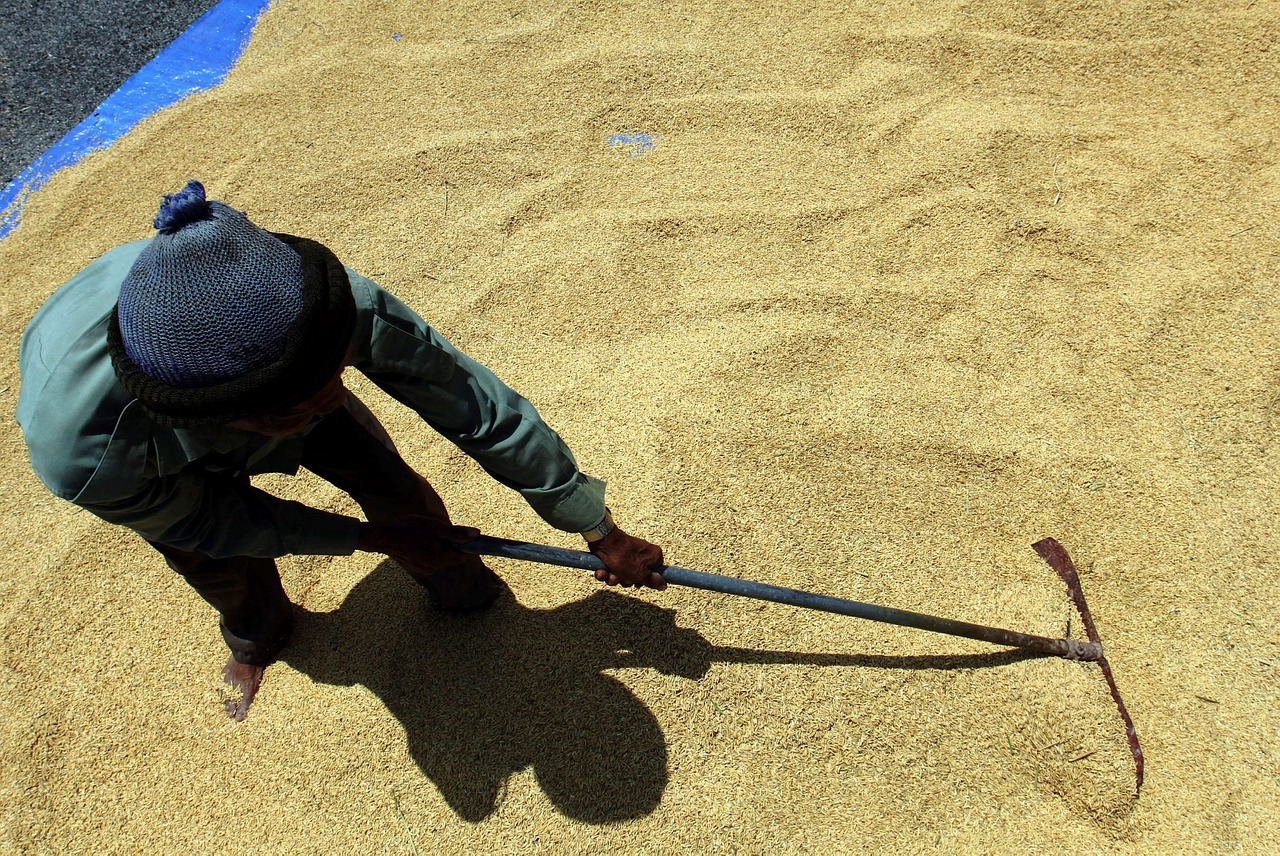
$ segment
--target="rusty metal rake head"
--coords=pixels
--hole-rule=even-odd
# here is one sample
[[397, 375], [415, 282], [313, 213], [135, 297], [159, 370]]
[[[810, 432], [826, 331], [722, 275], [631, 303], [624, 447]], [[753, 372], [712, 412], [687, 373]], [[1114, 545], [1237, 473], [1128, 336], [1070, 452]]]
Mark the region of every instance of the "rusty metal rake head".
[[1070, 595], [1085, 628], [1088, 639], [1099, 647], [1099, 655], [1096, 660], [1108, 685], [1109, 690], [1125, 725], [1130, 750], [1135, 762], [1136, 789], [1140, 790], [1144, 777], [1144, 757], [1133, 721], [1119, 692], [1109, 663], [1101, 650], [1101, 641], [1083, 593], [1077, 570], [1064, 548], [1054, 538], [1046, 538], [1032, 545], [1034, 550], [1042, 557], [1066, 584]]

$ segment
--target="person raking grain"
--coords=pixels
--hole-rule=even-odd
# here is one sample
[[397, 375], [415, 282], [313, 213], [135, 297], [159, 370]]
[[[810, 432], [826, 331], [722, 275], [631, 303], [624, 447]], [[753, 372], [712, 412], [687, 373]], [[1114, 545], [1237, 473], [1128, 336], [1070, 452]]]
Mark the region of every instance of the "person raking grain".
[[[403, 567], [441, 610], [470, 611], [489, 607], [503, 583], [479, 558], [453, 549], [479, 530], [454, 524], [436, 490], [404, 461], [373, 414], [343, 384], [344, 368], [355, 368], [479, 463], [497, 482], [517, 490], [547, 523], [566, 532], [580, 532], [607, 567], [595, 576], [610, 585], [662, 587], [663, 550], [616, 527], [605, 503], [605, 484], [581, 471], [570, 450], [527, 400], [452, 345], [392, 294], [344, 265], [320, 242], [263, 230], [227, 204], [207, 199], [202, 183], [190, 180], [180, 192], [166, 195], [154, 223], [158, 235], [110, 250], [56, 291], [38, 312], [23, 335], [19, 358], [22, 383], [17, 413], [35, 473], [53, 494], [144, 537], [219, 615], [222, 635], [231, 652], [223, 674], [238, 696], [227, 703], [228, 714], [243, 720], [268, 666], [287, 643], [293, 624], [293, 607], [283, 588], [273, 559], [286, 555], [348, 555], [357, 550], [386, 554]], [[351, 495], [365, 515], [365, 522], [279, 498], [251, 485], [252, 474], [296, 472], [304, 467]]]

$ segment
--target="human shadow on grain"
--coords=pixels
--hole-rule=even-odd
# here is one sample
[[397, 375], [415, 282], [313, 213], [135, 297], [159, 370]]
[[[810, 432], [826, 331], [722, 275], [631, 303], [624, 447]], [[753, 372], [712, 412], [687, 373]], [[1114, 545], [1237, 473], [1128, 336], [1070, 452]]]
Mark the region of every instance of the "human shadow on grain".
[[526, 609], [506, 590], [490, 611], [466, 617], [437, 612], [394, 563], [386, 560], [354, 587], [337, 610], [325, 613], [300, 610], [293, 640], [280, 659], [317, 681], [341, 686], [362, 685], [376, 695], [403, 726], [412, 757], [458, 815], [475, 823], [493, 814], [509, 776], [530, 767], [546, 796], [565, 816], [591, 823], [611, 823], [644, 816], [656, 809], [668, 781], [667, 747], [659, 722], [645, 704], [605, 671], [612, 669], [648, 669], [693, 680], [703, 677], [714, 662], [922, 669], [980, 668], [1008, 664], [1028, 655], [1015, 651], [981, 655], [913, 657], [801, 653], [711, 646], [697, 631], [675, 626], [675, 611], [607, 589], [551, 610]]

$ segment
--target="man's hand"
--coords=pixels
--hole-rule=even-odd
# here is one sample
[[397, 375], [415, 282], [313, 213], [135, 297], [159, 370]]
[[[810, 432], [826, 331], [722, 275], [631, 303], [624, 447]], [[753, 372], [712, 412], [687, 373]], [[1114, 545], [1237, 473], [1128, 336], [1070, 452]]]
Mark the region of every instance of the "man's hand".
[[589, 550], [603, 561], [607, 568], [595, 572], [596, 579], [609, 585], [617, 585], [642, 587], [646, 586], [659, 590], [665, 589], [666, 582], [658, 571], [665, 566], [663, 552], [660, 547], [642, 539], [629, 535], [616, 526], [609, 534], [589, 545]]
[[260, 686], [264, 673], [265, 667], [239, 663], [233, 656], [228, 661], [223, 671], [224, 680], [232, 689], [237, 694], [224, 700], [224, 706], [228, 716], [237, 721], [244, 720]]
[[455, 526], [435, 518], [423, 516], [413, 516], [390, 522], [360, 523], [357, 550], [380, 553], [388, 556], [420, 575], [458, 566], [470, 560], [470, 555], [456, 550], [455, 545], [478, 538], [481, 533], [473, 527]]

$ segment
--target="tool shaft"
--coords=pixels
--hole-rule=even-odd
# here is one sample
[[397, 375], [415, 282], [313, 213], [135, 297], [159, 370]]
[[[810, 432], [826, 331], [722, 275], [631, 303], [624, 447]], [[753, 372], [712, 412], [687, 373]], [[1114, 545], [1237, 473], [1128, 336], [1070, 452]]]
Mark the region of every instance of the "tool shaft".
[[[811, 609], [1031, 650], [1075, 660], [1096, 661], [1103, 655], [1100, 643], [1038, 636], [777, 586], [671, 566], [660, 571], [667, 583]], [[457, 546], [464, 552], [591, 570], [604, 569], [604, 563], [591, 553], [490, 537], [481, 537]]]

